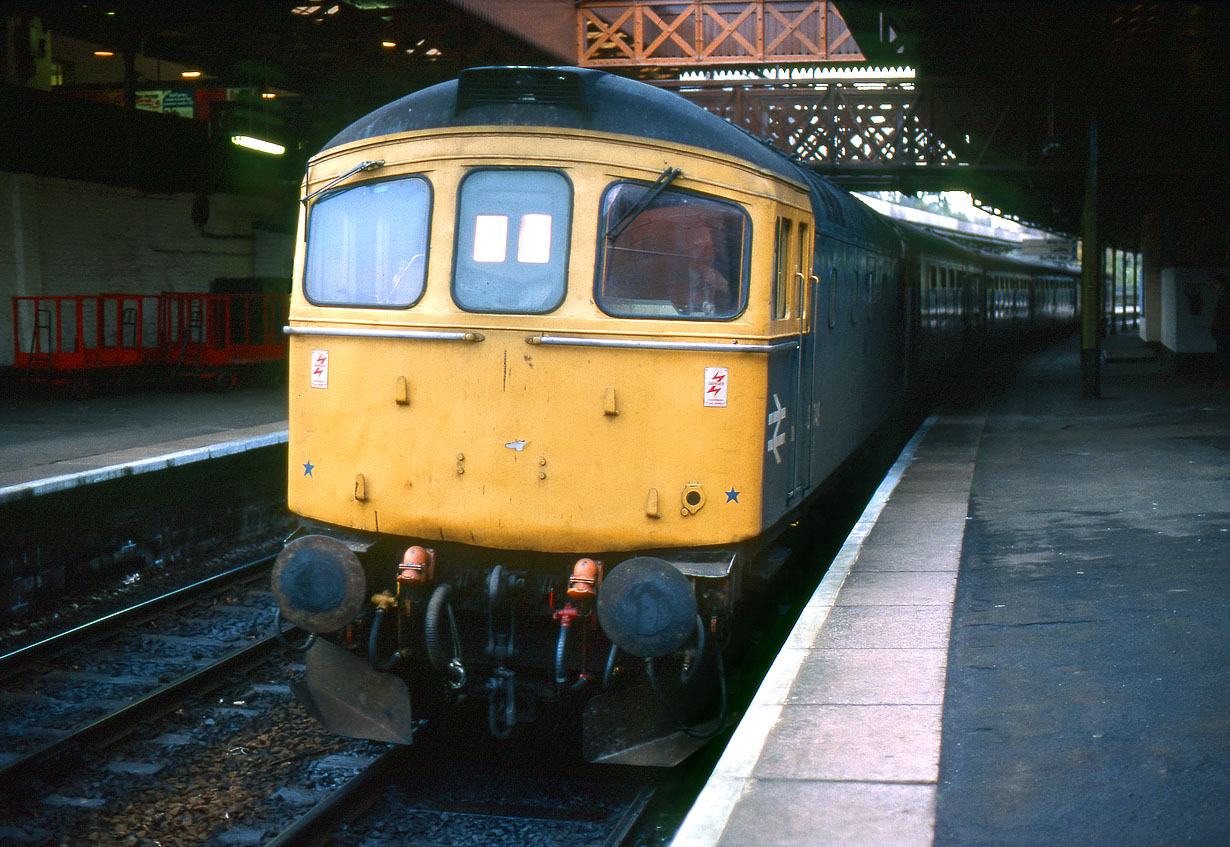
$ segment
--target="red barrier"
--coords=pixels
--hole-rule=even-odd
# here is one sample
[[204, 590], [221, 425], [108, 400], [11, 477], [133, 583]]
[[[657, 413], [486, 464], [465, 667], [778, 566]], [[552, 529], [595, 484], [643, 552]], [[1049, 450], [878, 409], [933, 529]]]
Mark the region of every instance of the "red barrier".
[[247, 365], [286, 359], [287, 348], [283, 333], [287, 318], [288, 298], [284, 295], [246, 294], [164, 293], [160, 295], [159, 342], [165, 361], [176, 373], [224, 382], [235, 378], [237, 369]]
[[69, 382], [91, 371], [151, 364], [162, 360], [156, 332], [159, 298], [154, 295], [99, 294], [91, 295], [14, 297], [14, 365], [28, 376], [60, 383]]
[[219, 294], [164, 292], [157, 295], [103, 293], [91, 295], [13, 297], [14, 367], [26, 380], [81, 386], [95, 373], [144, 368], [162, 371], [164, 375], [193, 377], [213, 381], [222, 388], [233, 386], [243, 368], [286, 358], [287, 349], [282, 330], [287, 318], [288, 298], [284, 295], [254, 294]]

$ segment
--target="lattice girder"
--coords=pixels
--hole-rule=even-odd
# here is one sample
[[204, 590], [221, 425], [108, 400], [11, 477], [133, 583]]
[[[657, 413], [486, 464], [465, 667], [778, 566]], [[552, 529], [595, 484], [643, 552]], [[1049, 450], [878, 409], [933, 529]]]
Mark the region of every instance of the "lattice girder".
[[942, 141], [936, 130], [929, 98], [914, 82], [858, 82], [836, 81], [809, 83], [729, 82], [717, 81], [687, 82], [673, 81], [657, 84], [674, 89], [694, 102], [759, 136], [779, 149], [808, 163], [832, 165], [927, 166], [971, 161], [967, 149], [957, 150]]
[[705, 65], [758, 65], [787, 63], [854, 62], [866, 60], [834, 4], [825, 0], [710, 0], [706, 2], [663, 2], [659, 0], [582, 0], [577, 5], [578, 65], [586, 67], [692, 66]]

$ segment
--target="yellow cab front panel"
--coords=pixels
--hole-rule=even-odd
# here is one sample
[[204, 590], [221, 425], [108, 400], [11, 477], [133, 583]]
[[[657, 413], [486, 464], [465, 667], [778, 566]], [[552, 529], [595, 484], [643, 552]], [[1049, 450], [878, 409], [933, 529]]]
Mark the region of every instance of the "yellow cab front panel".
[[[763, 497], [769, 361], [798, 328], [772, 319], [769, 310], [776, 218], [784, 207], [803, 218], [809, 210], [802, 187], [712, 152], [576, 130], [497, 127], [409, 133], [343, 145], [314, 159], [309, 168], [290, 322], [289, 507], [305, 518], [372, 532], [500, 549], [572, 552], [728, 544], [755, 537], [785, 509]], [[408, 259], [387, 262], [384, 299], [329, 289], [332, 264], [348, 243], [342, 232], [332, 253], [315, 240], [330, 224], [314, 211], [338, 189], [314, 192], [352, 171], [339, 186], [366, 185], [424, 212], [418, 221], [424, 249], [403, 248]], [[698, 214], [683, 236], [652, 215], [620, 207], [620, 196], [652, 193], [655, 181], [742, 226], [744, 242], [719, 245], [742, 280], [736, 301], [692, 305], [653, 293], [676, 311], [628, 298], [620, 285], [650, 291], [682, 268], [670, 265], [673, 239], [710, 239]], [[488, 275], [516, 258], [536, 276], [507, 302], [488, 294]], [[511, 218], [501, 210], [521, 194], [547, 197], [554, 210]], [[635, 249], [603, 255], [608, 233], [624, 217], [620, 238]], [[389, 225], [377, 217], [362, 224], [373, 232]]]

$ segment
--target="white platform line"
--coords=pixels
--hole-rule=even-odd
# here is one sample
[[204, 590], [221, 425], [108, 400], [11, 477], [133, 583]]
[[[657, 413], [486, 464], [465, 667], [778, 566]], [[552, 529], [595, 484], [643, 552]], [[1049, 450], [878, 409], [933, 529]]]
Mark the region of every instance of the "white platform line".
[[671, 843], [671, 847], [710, 847], [718, 843], [736, 803], [751, 782], [753, 770], [762, 752], [768, 735], [778, 721], [787, 695], [801, 668], [807, 650], [825, 623], [841, 589], [868, 536], [895, 488], [913, 459], [918, 446], [935, 420], [934, 415], [924, 423], [910, 440], [874, 494], [801, 614], [785, 644], [773, 663], [709, 779]]
[[189, 464], [196, 462], [240, 453], [263, 447], [286, 443], [288, 439], [288, 431], [283, 430], [263, 435], [205, 446], [79, 472], [61, 475], [0, 488], [0, 504], [23, 499], [38, 497], [86, 485]]

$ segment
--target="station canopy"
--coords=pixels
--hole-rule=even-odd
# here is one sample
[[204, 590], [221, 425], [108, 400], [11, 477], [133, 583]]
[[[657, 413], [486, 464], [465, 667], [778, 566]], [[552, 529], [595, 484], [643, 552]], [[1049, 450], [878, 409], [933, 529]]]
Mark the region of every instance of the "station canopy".
[[[202, 71], [201, 85], [254, 88], [277, 96], [268, 107], [309, 154], [343, 125], [409, 91], [455, 77], [465, 67], [502, 64], [586, 65], [652, 81], [710, 78], [731, 97], [740, 89], [764, 88], [776, 72], [842, 68], [911, 68], [912, 113], [946, 149], [956, 151], [955, 160], [926, 166], [906, 161], [876, 169], [820, 157], [817, 168], [847, 185], [922, 190], [963, 187], [1004, 212], [1060, 232], [1079, 233], [1091, 160], [1097, 164], [1099, 221], [1107, 242], [1123, 248], [1140, 247], [1142, 220], [1153, 217], [1165, 239], [1194, 238], [1224, 264], [1228, 247], [1219, 204], [1229, 188], [1227, 155], [1230, 8], [1223, 3], [1029, 2], [898, 2], [727, 0], [687, 3], [616, 0], [343, 0], [319, 3], [175, 0], [86, 3], [61, 0], [9, 0], [10, 21], [38, 17], [43, 28], [125, 53], [138, 53]], [[809, 83], [787, 80], [776, 96], [809, 96]], [[145, 82], [121, 78], [115, 84], [132, 88]]]

